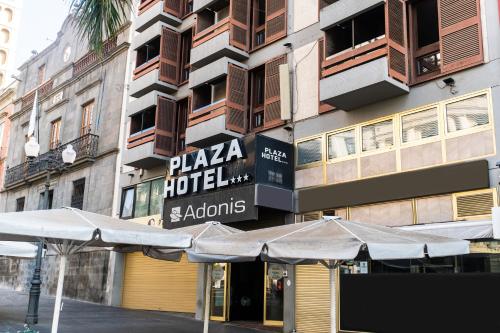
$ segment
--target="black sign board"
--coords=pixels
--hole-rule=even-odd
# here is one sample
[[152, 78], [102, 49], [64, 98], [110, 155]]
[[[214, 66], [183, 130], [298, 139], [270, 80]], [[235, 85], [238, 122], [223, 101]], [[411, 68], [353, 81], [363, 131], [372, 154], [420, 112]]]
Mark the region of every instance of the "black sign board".
[[287, 189], [293, 189], [293, 178], [294, 174], [293, 165], [293, 145], [261, 135], [257, 135], [255, 138], [255, 152], [256, 156], [255, 167], [256, 183], [265, 184]]
[[228, 223], [249, 220], [256, 220], [258, 217], [258, 211], [255, 205], [255, 185], [249, 185], [230, 189], [175, 199], [165, 200], [163, 217], [164, 223], [164, 228], [170, 229], [199, 224], [208, 221], [221, 221]]

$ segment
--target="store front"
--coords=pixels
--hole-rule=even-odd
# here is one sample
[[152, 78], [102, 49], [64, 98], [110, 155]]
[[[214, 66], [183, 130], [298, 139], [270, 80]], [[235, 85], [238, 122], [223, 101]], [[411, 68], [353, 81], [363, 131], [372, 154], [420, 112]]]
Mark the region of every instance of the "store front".
[[[253, 135], [240, 139], [236, 139], [188, 154], [172, 158], [170, 164], [171, 178], [165, 182], [165, 196], [163, 214], [163, 228], [171, 229], [213, 221], [218, 221], [241, 230], [251, 230], [286, 224], [287, 217], [293, 212], [293, 148], [290, 144], [260, 135]], [[213, 263], [210, 308], [210, 320], [237, 322], [254, 327], [262, 326], [283, 326], [285, 305], [284, 301], [286, 270], [286, 265], [268, 264], [259, 260], [249, 263]]]

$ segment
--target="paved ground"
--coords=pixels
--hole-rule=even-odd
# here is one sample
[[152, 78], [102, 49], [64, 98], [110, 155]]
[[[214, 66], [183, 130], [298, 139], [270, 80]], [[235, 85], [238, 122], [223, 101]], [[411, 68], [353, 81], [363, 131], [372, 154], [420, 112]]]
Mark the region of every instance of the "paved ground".
[[[59, 327], [59, 333], [114, 333], [118, 332], [137, 333], [185, 333], [202, 332], [202, 322], [186, 316], [152, 311], [135, 311], [69, 300], [64, 300], [63, 310]], [[15, 333], [23, 328], [23, 323], [29, 296], [25, 293], [21, 293], [0, 289], [0, 333]], [[36, 328], [41, 333], [46, 333], [50, 332], [54, 298], [42, 297], [40, 301], [40, 320]], [[238, 327], [228, 324], [211, 323], [209, 333], [254, 333], [262, 331]]]

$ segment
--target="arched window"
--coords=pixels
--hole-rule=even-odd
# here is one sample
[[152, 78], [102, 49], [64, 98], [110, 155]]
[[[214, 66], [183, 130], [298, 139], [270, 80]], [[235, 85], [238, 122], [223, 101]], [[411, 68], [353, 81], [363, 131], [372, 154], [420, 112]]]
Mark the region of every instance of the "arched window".
[[7, 61], [7, 55], [6, 51], [2, 50], [0, 50], [0, 65], [4, 65]]
[[5, 8], [2, 12], [2, 22], [10, 23], [12, 21], [13, 17], [13, 11], [11, 9], [7, 8]]
[[9, 42], [10, 38], [10, 32], [6, 29], [2, 29], [0, 32], [0, 41], [5, 44]]

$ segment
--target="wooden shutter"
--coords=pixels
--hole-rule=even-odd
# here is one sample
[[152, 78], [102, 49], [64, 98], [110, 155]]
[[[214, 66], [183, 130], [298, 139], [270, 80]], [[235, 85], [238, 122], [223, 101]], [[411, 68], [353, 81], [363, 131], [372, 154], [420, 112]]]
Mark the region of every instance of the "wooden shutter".
[[264, 127], [272, 127], [285, 123], [281, 119], [280, 94], [279, 65], [287, 63], [287, 56], [284, 55], [266, 62], [265, 67], [265, 88], [264, 111]]
[[226, 119], [226, 126], [227, 128], [236, 132], [246, 134], [247, 107], [248, 75], [247, 71], [232, 64], [229, 64], [227, 79], [226, 104], [227, 108]]
[[177, 85], [179, 81], [180, 45], [181, 38], [181, 34], [166, 28], [163, 28], [161, 39], [160, 62], [160, 80], [172, 84]]
[[181, 0], [164, 0], [164, 11], [167, 13], [179, 18], [181, 17]]
[[154, 152], [157, 154], [167, 156], [173, 156], [175, 153], [175, 135], [176, 113], [176, 102], [159, 96], [157, 105], [155, 123], [156, 121], [155, 133]]
[[480, 0], [438, 0], [439, 27], [442, 68], [443, 73], [448, 72], [477, 64], [483, 62], [482, 38], [480, 16]]
[[386, 28], [388, 44], [389, 75], [394, 78], [404, 83], [408, 83], [408, 58], [407, 35], [406, 4], [404, 0], [387, 0], [385, 5], [386, 17]]
[[266, 0], [266, 12], [265, 35], [265, 42], [266, 44], [274, 41], [287, 35], [287, 0]]
[[232, 45], [241, 49], [245, 50], [249, 50], [249, 39], [250, 1], [246, 0], [232, 0], [230, 3], [230, 13], [231, 17], [230, 34], [230, 41]]

